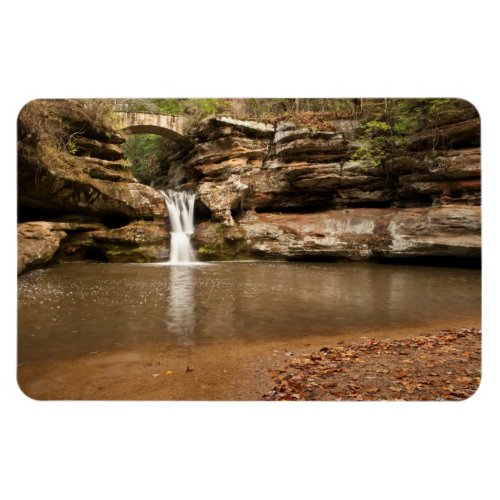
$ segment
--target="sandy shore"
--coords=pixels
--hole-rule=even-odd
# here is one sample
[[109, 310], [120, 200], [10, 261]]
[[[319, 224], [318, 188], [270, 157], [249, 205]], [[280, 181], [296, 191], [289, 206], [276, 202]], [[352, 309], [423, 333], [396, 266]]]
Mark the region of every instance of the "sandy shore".
[[[171, 348], [156, 344], [143, 345], [135, 350], [119, 350], [93, 353], [70, 359], [54, 361], [40, 361], [18, 365], [18, 383], [26, 396], [39, 400], [260, 400], [274, 388], [273, 376], [289, 359], [307, 355], [326, 346], [339, 346], [353, 341], [352, 335], [333, 337], [306, 337], [283, 341], [255, 342], [234, 342], [223, 345], [208, 345]], [[371, 338], [382, 340], [404, 339], [424, 333], [437, 334], [440, 327], [427, 329], [412, 329], [378, 332], [358, 338], [362, 341]], [[480, 324], [466, 325], [478, 328]]]

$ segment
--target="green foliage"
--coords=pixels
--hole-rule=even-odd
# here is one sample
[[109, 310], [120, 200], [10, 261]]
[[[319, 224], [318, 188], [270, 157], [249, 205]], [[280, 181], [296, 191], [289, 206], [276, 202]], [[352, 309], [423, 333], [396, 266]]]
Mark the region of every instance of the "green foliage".
[[468, 103], [460, 99], [448, 98], [432, 98], [430, 99], [420, 98], [414, 99], [403, 99], [397, 101], [398, 113], [400, 117], [410, 117], [414, 120], [415, 128], [421, 128], [424, 126], [435, 126], [450, 121], [460, 120], [466, 113], [470, 113], [472, 106]]
[[363, 137], [360, 145], [353, 155], [353, 159], [357, 159], [367, 161], [371, 167], [384, 167], [388, 157], [394, 150], [397, 144], [398, 137], [397, 137], [393, 128], [388, 122], [377, 120], [371, 120], [363, 126]]
[[152, 99], [151, 101], [156, 107], [158, 112], [171, 115], [179, 115], [186, 114], [187, 109], [186, 106], [186, 99], [169, 99]]
[[150, 183], [158, 174], [160, 170], [162, 161], [164, 161], [166, 156], [163, 143], [163, 138], [159, 136], [151, 134], [139, 134], [131, 136], [124, 144], [124, 152], [131, 165], [133, 174], [141, 183]]
[[405, 155], [406, 137], [417, 132], [422, 129], [435, 126], [462, 118], [465, 113], [471, 113], [471, 106], [464, 101], [456, 99], [395, 99], [375, 100], [366, 100], [363, 110], [363, 119], [364, 123], [362, 127], [361, 144], [352, 157], [368, 161], [371, 166], [385, 168], [390, 158]]
[[77, 134], [72, 134], [68, 139], [67, 144], [66, 144], [68, 152], [73, 155], [75, 155], [78, 150]]
[[118, 103], [118, 107], [125, 104], [128, 111], [146, 112], [173, 115], [193, 116], [201, 118], [205, 116], [214, 115], [226, 111], [226, 99], [209, 98], [191, 99], [181, 98], [182, 99], [167, 98], [163, 99], [137, 99], [127, 100], [123, 103]]
[[372, 120], [367, 123], [364, 127], [366, 134], [371, 137], [383, 136], [390, 132], [391, 128], [388, 123], [382, 121]]
[[199, 109], [203, 115], [209, 115], [216, 114], [220, 112], [224, 109], [224, 105], [220, 101], [219, 99], [212, 99], [199, 99], [197, 102]]

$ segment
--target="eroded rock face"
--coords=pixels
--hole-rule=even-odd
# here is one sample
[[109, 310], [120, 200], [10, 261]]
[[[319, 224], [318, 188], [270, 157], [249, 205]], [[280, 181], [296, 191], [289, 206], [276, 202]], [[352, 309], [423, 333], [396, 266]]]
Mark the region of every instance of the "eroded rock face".
[[20, 157], [18, 181], [19, 185], [19, 202], [23, 207], [40, 208], [58, 213], [74, 213], [98, 215], [115, 214], [134, 219], [163, 217], [167, 214], [161, 194], [152, 188], [133, 181], [130, 175], [124, 172], [119, 163], [108, 163], [104, 160], [77, 158], [48, 153], [42, 156], [33, 153], [33, 157], [28, 155]]
[[[193, 139], [195, 146], [188, 152], [176, 152], [166, 177], [169, 188], [196, 190], [198, 205], [210, 219], [198, 225], [194, 239], [201, 255], [210, 258], [254, 257], [300, 259], [338, 259], [438, 257], [476, 258], [480, 257], [480, 171], [479, 126], [478, 117], [471, 113], [460, 122], [446, 121], [430, 130], [424, 130], [408, 139], [412, 151], [405, 157], [393, 158], [385, 170], [352, 156], [358, 147], [355, 122], [342, 123], [336, 132], [316, 132], [285, 121], [275, 125], [227, 118], [210, 119], [201, 125]], [[164, 224], [166, 209], [163, 196], [154, 189], [135, 182], [121, 153], [119, 136], [102, 134], [79, 139], [79, 156], [53, 154], [50, 150], [41, 155], [27, 147], [22, 150], [19, 163], [19, 200], [21, 205], [59, 215], [69, 212], [93, 217], [93, 227], [75, 229], [47, 222], [33, 230], [23, 229], [20, 236], [24, 246], [21, 268], [25, 269], [55, 259], [96, 257], [108, 261], [147, 261], [167, 259], [169, 236]]]
[[18, 225], [18, 231], [17, 235], [18, 245], [18, 257], [17, 270], [19, 274], [33, 268], [39, 267], [50, 261], [57, 250], [61, 241], [67, 234], [57, 225], [46, 222], [32, 222]]
[[353, 158], [357, 145], [354, 128], [344, 126], [337, 132], [316, 132], [288, 123], [278, 123], [272, 130], [251, 123], [246, 126], [225, 120], [210, 119], [198, 133], [198, 143], [185, 162], [176, 169], [179, 186], [197, 189], [198, 198], [210, 211], [212, 220], [200, 224], [194, 237], [202, 255], [211, 258], [227, 258], [254, 257], [303, 259], [316, 258], [403, 258], [434, 257], [480, 258], [480, 147], [469, 147], [478, 141], [479, 121], [473, 109], [461, 122], [454, 123], [449, 117], [439, 125], [409, 138], [410, 147], [415, 150], [405, 157], [393, 158], [387, 169], [371, 166], [368, 162]]
[[[353, 158], [358, 145], [352, 131], [347, 135], [345, 125], [336, 132], [317, 132], [282, 121], [275, 126], [227, 119], [211, 119], [198, 131], [196, 147], [171, 169], [170, 178], [177, 180], [170, 186], [196, 190], [199, 198], [211, 212], [212, 220], [231, 226], [247, 209], [262, 212], [310, 212], [323, 210], [365, 207], [395, 207], [406, 208], [423, 206], [480, 205], [480, 151], [478, 147], [454, 149], [436, 149], [436, 144], [459, 143], [458, 139], [468, 144], [477, 140], [478, 118], [471, 118], [476, 111], [472, 110], [461, 123], [452, 123], [449, 118], [441, 126], [426, 130], [409, 138], [409, 144], [421, 149], [401, 158], [393, 158], [387, 170], [372, 166], [366, 161]], [[447, 139], [428, 146], [431, 135]]]
[[213, 257], [219, 254], [224, 258], [258, 257], [298, 259], [333, 259], [344, 258], [356, 260], [370, 258], [459, 257], [476, 258], [480, 256], [481, 243], [480, 230], [480, 208], [468, 206], [454, 207], [439, 207], [404, 209], [376, 209], [364, 208], [322, 211], [318, 213], [296, 214], [247, 213], [236, 226], [229, 228], [208, 223], [200, 224], [196, 231], [195, 240], [201, 249], [201, 253]]
[[429, 195], [434, 205], [466, 204], [475, 205], [480, 205], [481, 196], [480, 175], [480, 148], [469, 148], [455, 150], [436, 152], [419, 157], [418, 156], [405, 163], [399, 165], [399, 171], [403, 174], [398, 176], [398, 193], [402, 198], [404, 194]]
[[[140, 184], [133, 178], [120, 145], [124, 140], [123, 136], [112, 130], [96, 129], [93, 123], [87, 123], [82, 113], [72, 116], [70, 107], [61, 106], [59, 118], [67, 124], [74, 140], [72, 151], [54, 147], [48, 143], [25, 140], [20, 143], [18, 162], [18, 198], [20, 211], [25, 219], [35, 220], [20, 225], [18, 234], [19, 256], [18, 268], [20, 272], [41, 266], [52, 260], [69, 260], [90, 258], [108, 261], [150, 261], [163, 259], [168, 252], [168, 238], [164, 226], [167, 213], [163, 196], [153, 188]], [[82, 223], [87, 218], [92, 222]], [[24, 136], [30, 138], [29, 131]]]
[[86, 234], [94, 230], [103, 228], [103, 224], [87, 223], [65, 222], [51, 222], [39, 221], [18, 224], [17, 230], [18, 242], [18, 274], [40, 267], [52, 260], [59, 248], [61, 243], [70, 233], [79, 232]]
[[410, 137], [408, 141], [410, 149], [416, 151], [435, 148], [440, 149], [450, 147], [454, 148], [463, 147], [463, 144], [469, 144], [472, 142], [479, 144], [480, 136], [480, 120], [478, 116], [469, 120], [459, 121], [455, 123], [447, 124], [442, 126], [424, 130]]
[[97, 158], [114, 161], [123, 159], [124, 155], [121, 147], [117, 144], [110, 143], [84, 137], [79, 137], [76, 142], [77, 144], [76, 154], [79, 156], [88, 156], [93, 158]]
[[162, 222], [140, 222], [128, 224], [127, 226], [120, 228], [97, 231], [92, 234], [92, 238], [96, 242], [96, 246], [102, 251], [108, 262], [153, 262], [167, 259], [170, 239], [170, 235], [165, 226]]

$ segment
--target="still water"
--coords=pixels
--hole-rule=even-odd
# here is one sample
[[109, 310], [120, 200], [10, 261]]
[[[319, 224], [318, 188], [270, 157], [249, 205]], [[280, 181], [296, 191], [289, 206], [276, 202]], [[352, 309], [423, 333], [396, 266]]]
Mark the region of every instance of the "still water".
[[439, 321], [445, 325], [480, 318], [481, 290], [480, 270], [349, 263], [232, 262], [190, 266], [173, 266], [146, 264], [67, 263], [29, 273], [20, 277], [18, 283], [18, 332], [19, 362], [65, 358], [109, 349], [130, 348], [148, 342], [158, 342], [178, 346], [193, 346], [205, 343], [217, 342], [269, 340], [311, 335], [361, 335], [386, 329], [425, 327]]

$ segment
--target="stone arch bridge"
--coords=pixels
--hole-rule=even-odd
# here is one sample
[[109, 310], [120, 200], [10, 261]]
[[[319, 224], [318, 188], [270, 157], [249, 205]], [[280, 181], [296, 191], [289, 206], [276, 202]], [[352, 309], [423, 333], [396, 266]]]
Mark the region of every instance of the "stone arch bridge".
[[184, 125], [185, 127], [184, 117], [180, 116], [164, 115], [140, 112], [128, 112], [119, 111], [115, 112], [118, 122], [118, 127], [126, 134], [140, 134], [142, 133], [155, 134], [168, 138], [183, 147], [188, 147], [193, 146], [191, 142], [184, 134]]

